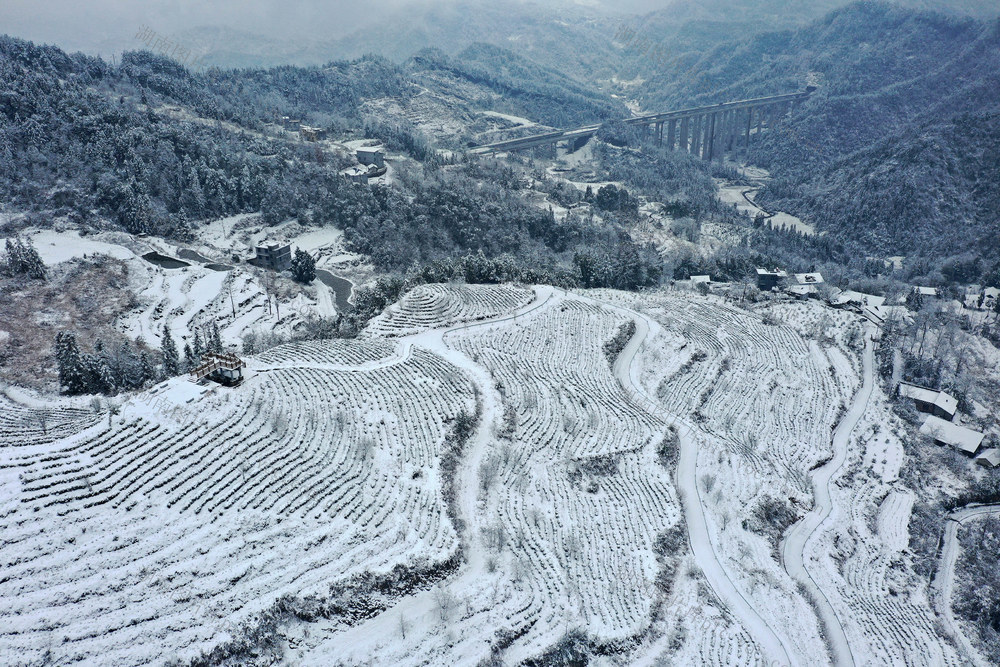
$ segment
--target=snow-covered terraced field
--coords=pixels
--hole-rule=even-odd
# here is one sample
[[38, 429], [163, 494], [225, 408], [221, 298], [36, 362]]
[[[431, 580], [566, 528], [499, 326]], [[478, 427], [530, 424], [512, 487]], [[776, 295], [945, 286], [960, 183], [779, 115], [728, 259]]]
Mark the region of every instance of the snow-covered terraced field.
[[[215, 392], [181, 405], [186, 414], [176, 421], [128, 404], [119, 419], [52, 443], [45, 451], [21, 455], [16, 444], [0, 450], [0, 522], [4, 573], [0, 581], [0, 642], [7, 660], [41, 661], [46, 654], [59, 663], [135, 664], [177, 657], [190, 658], [228, 638], [231, 627], [263, 611], [282, 595], [324, 594], [331, 584], [362, 571], [384, 572], [399, 564], [443, 562], [454, 554], [458, 540], [444, 509], [437, 466], [449, 419], [473, 408], [472, 386], [462, 373], [439, 357], [419, 349], [396, 364], [353, 370], [331, 370], [315, 366], [316, 346], [303, 346], [300, 366], [258, 372], [236, 390]], [[343, 367], [380, 349], [369, 347], [361, 354], [335, 349], [320, 357]], [[291, 361], [299, 351], [293, 346], [270, 354]]]
[[625, 320], [606, 309], [569, 298], [541, 312], [511, 323], [453, 334], [447, 340], [489, 370], [499, 384], [505, 405], [512, 409], [514, 432], [508, 441], [498, 442], [500, 469], [489, 506], [498, 514], [493, 518], [513, 543], [511, 551], [524, 578], [514, 586], [526, 605], [511, 630], [526, 633], [511, 649], [511, 657], [528, 657], [547, 648], [568, 629], [579, 629], [596, 643], [611, 645], [639, 634], [648, 626], [651, 608], [656, 596], [652, 584], [658, 570], [651, 549], [656, 536], [679, 521], [679, 506], [667, 473], [656, 463], [654, 449], [666, 427], [636, 407], [617, 384], [602, 350], [603, 342], [612, 338]]
[[633, 301], [653, 323], [651, 339], [637, 359], [639, 384], [669, 413], [689, 419], [699, 433], [697, 471], [699, 488], [713, 549], [741, 597], [748, 601], [781, 644], [789, 660], [808, 663], [824, 639], [814, 611], [776, 554], [780, 532], [769, 532], [771, 523], [756, 516], [777, 501], [796, 517], [801, 517], [813, 504], [808, 472], [831, 455], [831, 429], [859, 381], [849, 365], [838, 363], [844, 353], [803, 337], [789, 327], [764, 324], [760, 317], [716, 300], [666, 292]]
[[426, 284], [416, 287], [370, 322], [367, 328], [368, 333], [385, 336], [399, 336], [457, 323], [478, 321], [510, 313], [530, 302], [535, 296], [530, 289], [512, 285], [466, 285]]
[[0, 448], [12, 445], [42, 445], [60, 439], [87, 428], [98, 421], [99, 417], [93, 410], [74, 405], [50, 405], [35, 402], [29, 403], [7, 395], [0, 390]]
[[926, 581], [914, 574], [908, 553], [908, 525], [914, 500], [913, 493], [899, 484], [899, 471], [904, 459], [900, 425], [892, 415], [882, 395], [871, 405], [855, 437], [843, 475], [835, 479], [834, 494], [835, 511], [826, 528], [808, 548], [808, 556], [814, 564], [815, 577], [838, 613], [858, 663], [886, 664], [957, 665], [966, 664], [954, 647], [943, 639], [930, 600]]
[[[234, 637], [236, 625], [256, 619], [281, 596], [318, 596], [358, 573], [459, 562], [433, 589], [417, 589], [354, 623], [285, 621], [286, 661], [304, 664], [475, 664], [496, 658], [508, 665], [539, 658], [570, 635], [621, 663], [737, 665], [784, 664], [962, 664], [954, 649], [939, 633], [924, 584], [917, 584], [908, 555], [908, 520], [915, 498], [900, 482], [901, 434], [880, 391], [870, 392], [871, 346], [861, 356], [854, 318], [800, 303], [771, 307], [768, 320], [714, 298], [666, 290], [640, 295], [602, 290], [568, 293], [546, 287], [427, 285], [414, 290], [373, 322], [360, 339], [284, 345], [248, 360], [248, 378], [239, 388], [209, 390], [176, 378], [133, 400], [113, 420], [82, 415], [48, 441], [24, 429], [0, 450], [1, 646], [18, 660], [128, 664], [195, 656]], [[467, 443], [441, 466], [445, 437], [455, 416], [480, 415]]]

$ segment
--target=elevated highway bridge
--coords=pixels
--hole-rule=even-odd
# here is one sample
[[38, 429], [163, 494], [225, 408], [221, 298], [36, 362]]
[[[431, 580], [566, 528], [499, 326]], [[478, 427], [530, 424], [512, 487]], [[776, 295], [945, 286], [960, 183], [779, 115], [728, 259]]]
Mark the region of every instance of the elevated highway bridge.
[[[618, 121], [625, 124], [651, 127], [660, 145], [666, 144], [671, 150], [685, 150], [709, 161], [738, 146], [741, 140], [748, 146], [752, 130], [762, 131], [766, 127], [773, 127], [792, 107], [808, 98], [815, 88], [809, 87], [804, 91], [780, 95], [721, 103], [713, 105], [635, 116]], [[477, 146], [470, 149], [469, 153], [484, 155], [517, 150], [562, 142], [584, 142], [595, 134], [604, 124], [593, 124], [575, 129], [556, 131]]]

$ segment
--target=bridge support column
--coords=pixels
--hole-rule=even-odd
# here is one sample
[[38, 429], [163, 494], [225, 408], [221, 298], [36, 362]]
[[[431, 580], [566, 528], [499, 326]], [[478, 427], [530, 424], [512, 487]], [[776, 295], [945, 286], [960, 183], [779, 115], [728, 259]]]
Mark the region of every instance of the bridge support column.
[[729, 110], [724, 114], [723, 125], [724, 129], [722, 146], [719, 152], [721, 157], [732, 150], [732, 141], [734, 120], [737, 112], [736, 110]]
[[676, 125], [677, 124], [676, 120], [670, 120], [667, 124], [667, 146], [669, 150], [673, 150], [675, 145]]
[[692, 135], [690, 152], [695, 155], [701, 157], [702, 124], [703, 116], [697, 116], [692, 118]]
[[663, 141], [663, 123], [661, 122], [655, 124], [655, 130], [657, 138], [657, 145], [662, 147]]
[[689, 118], [682, 118], [681, 123], [678, 149], [687, 152], [689, 151]]
[[752, 126], [753, 116], [753, 107], [747, 108], [747, 113], [745, 133], [745, 146], [748, 152], [749, 151], [751, 130]]
[[[713, 113], [707, 118], [706, 131], [705, 148], [703, 152], [703, 158], [710, 161], [715, 157], [716, 142], [717, 138], [716, 133], [719, 117], [719, 113]], [[719, 129], [721, 130], [721, 125]]]

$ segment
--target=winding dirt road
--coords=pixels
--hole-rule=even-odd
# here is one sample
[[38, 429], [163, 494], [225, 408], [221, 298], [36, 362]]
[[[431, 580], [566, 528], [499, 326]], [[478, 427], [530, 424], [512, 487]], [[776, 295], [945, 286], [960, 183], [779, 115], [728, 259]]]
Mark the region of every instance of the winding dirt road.
[[955, 510], [947, 516], [936, 575], [932, 584], [933, 598], [936, 610], [954, 640], [972, 665], [990, 665], [988, 661], [984, 660], [956, 623], [951, 605], [954, 572], [960, 549], [958, 543], [958, 529], [968, 521], [986, 515], [1000, 515], [1000, 505], [974, 505]]
[[680, 444], [680, 455], [675, 480], [681, 498], [688, 535], [694, 557], [716, 595], [760, 646], [768, 665], [796, 665], [784, 641], [757, 611], [726, 572], [712, 544], [700, 494], [697, 484], [697, 461], [698, 457], [697, 428], [687, 420], [668, 413], [654, 400], [645, 393], [633, 375], [633, 363], [636, 355], [646, 340], [652, 328], [659, 326], [640, 313], [595, 300], [594, 302], [632, 318], [636, 324], [636, 331], [617, 359], [614, 368], [616, 377], [629, 394], [648, 411], [677, 428]]
[[855, 396], [851, 406], [835, 430], [832, 442], [834, 454], [829, 461], [812, 472], [814, 492], [814, 508], [788, 531], [782, 543], [782, 561], [787, 573], [808, 590], [815, 604], [835, 665], [855, 665], [855, 660], [842, 625], [827, 597], [809, 573], [805, 563], [805, 549], [809, 541], [819, 530], [833, 510], [831, 479], [842, 467], [846, 461], [851, 434], [865, 412], [874, 388], [874, 353], [873, 330], [869, 328], [865, 336], [865, 347], [863, 355], [863, 385]]

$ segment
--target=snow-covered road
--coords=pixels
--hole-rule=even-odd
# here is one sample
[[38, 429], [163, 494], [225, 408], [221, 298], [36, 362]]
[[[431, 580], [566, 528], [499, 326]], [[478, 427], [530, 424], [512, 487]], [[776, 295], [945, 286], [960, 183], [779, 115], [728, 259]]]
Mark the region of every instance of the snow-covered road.
[[[482, 411], [476, 431], [464, 448], [454, 484], [461, 524], [460, 537], [464, 550], [464, 562], [458, 572], [439, 584], [442, 589], [432, 588], [406, 597], [371, 619], [329, 637], [318, 644], [310, 646], [310, 652], [301, 659], [302, 665], [325, 665], [348, 661], [364, 662], [382, 645], [390, 640], [403, 648], [409, 639], [416, 645], [438, 622], [441, 591], [446, 589], [456, 596], [479, 587], [486, 578], [487, 560], [480, 537], [483, 510], [478, 504], [479, 470], [488, 448], [494, 423], [504, 411], [493, 378], [486, 369], [463, 353], [447, 345], [446, 336], [453, 331], [490, 326], [515, 319], [549, 305], [554, 292], [550, 288], [538, 287], [535, 299], [512, 314], [483, 321], [427, 331], [400, 338], [404, 356], [409, 356], [414, 346], [429, 350], [465, 371], [476, 386]], [[482, 646], [469, 646], [468, 658], [474, 662]], [[454, 653], [461, 655], [464, 649], [455, 646]], [[398, 363], [399, 358], [392, 358], [390, 363]]]
[[855, 427], [865, 413], [874, 388], [874, 347], [872, 326], [865, 335], [865, 345], [863, 357], [863, 385], [855, 396], [851, 406], [834, 431], [832, 443], [834, 455], [829, 461], [812, 472], [813, 484], [815, 496], [813, 509], [789, 530], [782, 544], [782, 561], [787, 572], [808, 591], [817, 609], [834, 662], [838, 665], [855, 665], [855, 660], [842, 625], [828, 599], [809, 573], [805, 563], [805, 548], [810, 539], [820, 528], [833, 511], [831, 480], [847, 460], [850, 437]]
[[795, 665], [784, 642], [747, 599], [726, 572], [716, 553], [711, 541], [700, 494], [697, 485], [697, 461], [698, 457], [697, 430], [689, 421], [666, 413], [655, 400], [645, 394], [633, 373], [633, 360], [656, 324], [640, 313], [599, 301], [594, 301], [632, 318], [636, 324], [636, 331], [617, 359], [614, 367], [615, 375], [626, 390], [651, 413], [660, 417], [677, 428], [680, 440], [680, 454], [675, 482], [681, 497], [689, 540], [695, 560], [701, 568], [713, 590], [726, 607], [760, 645], [769, 665]]
[[990, 664], [982, 658], [962, 631], [955, 620], [951, 604], [955, 568], [959, 553], [958, 530], [962, 525], [971, 520], [986, 515], [1000, 515], [1000, 505], [978, 505], [958, 509], [949, 514], [946, 521], [937, 571], [932, 586], [934, 593], [933, 597], [938, 615], [971, 664], [978, 665], [986, 665]]

